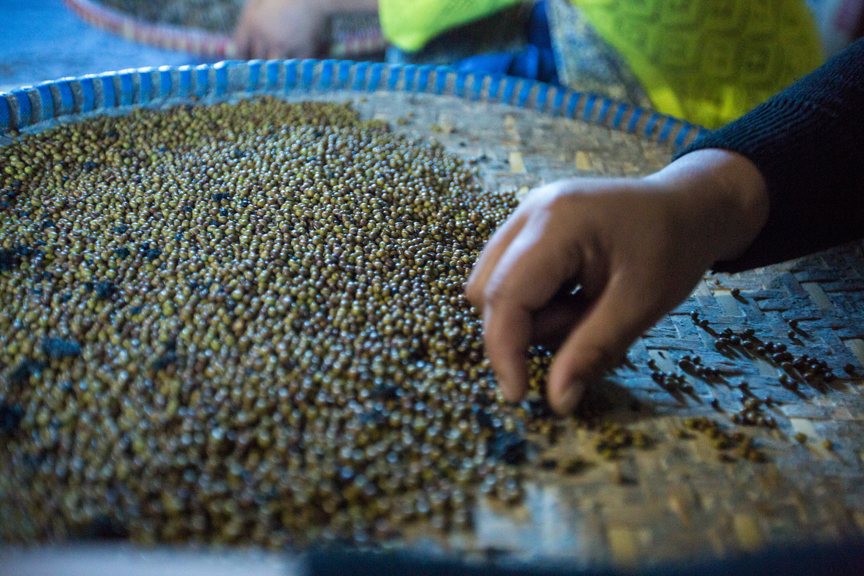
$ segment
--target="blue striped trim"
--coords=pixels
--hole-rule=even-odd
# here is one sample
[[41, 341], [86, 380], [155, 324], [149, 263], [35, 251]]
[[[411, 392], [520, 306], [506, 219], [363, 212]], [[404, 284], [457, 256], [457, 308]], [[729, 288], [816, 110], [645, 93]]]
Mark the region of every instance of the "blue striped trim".
[[75, 113], [75, 100], [69, 82], [61, 81], [55, 84], [60, 105], [60, 109], [54, 112], [58, 116]]
[[350, 62], [342, 61], [338, 61], [337, 66], [337, 74], [336, 79], [337, 85], [337, 89], [344, 90], [349, 88], [349, 82], [351, 75], [352, 67]]
[[379, 89], [379, 87], [382, 81], [382, 77], [386, 68], [385, 66], [379, 63], [375, 63], [370, 66], [370, 72], [367, 78], [367, 82], [365, 88], [368, 91], [373, 92]]
[[567, 91], [556, 88], [556, 93], [552, 103], [552, 107], [550, 111], [553, 115], [563, 115], [563, 105], [568, 95]]
[[461, 71], [455, 73], [455, 80], [453, 90], [454, 95], [464, 98], [466, 94], [466, 85], [468, 76], [468, 72]]
[[530, 95], [534, 87], [538, 85], [537, 83], [529, 81], [522, 81], [522, 86], [519, 92], [517, 100], [515, 105], [519, 107], [526, 107], [526, 105], [529, 100]]
[[465, 98], [470, 101], [475, 102], [480, 100], [485, 79], [487, 75], [483, 74], [471, 73], [466, 79], [466, 91]]
[[472, 101], [477, 101], [481, 100], [483, 91], [483, 87], [488, 77], [489, 76], [484, 74], [480, 75], [475, 74], [473, 77], [471, 91], [468, 98]]
[[683, 147], [688, 135], [691, 131], [690, 126], [685, 124], [678, 133], [675, 141], [675, 145], [678, 149]]
[[209, 93], [209, 74], [210, 66], [199, 66], [195, 68], [195, 88], [194, 92], [195, 96], [201, 98], [205, 96]]
[[434, 66], [421, 66], [417, 69], [416, 92], [426, 92], [429, 90], [429, 86], [431, 75], [434, 70]]
[[153, 97], [153, 87], [151, 71], [150, 69], [145, 69], [139, 72], [139, 102], [144, 103], [150, 102]]
[[352, 86], [352, 90], [357, 91], [361, 91], [364, 90], [365, 80], [370, 64], [363, 62], [357, 64], [355, 68], [354, 82]]
[[285, 63], [285, 91], [291, 91], [296, 89], [299, 81], [299, 68], [297, 60], [290, 60]]
[[414, 83], [417, 77], [417, 66], [405, 66], [403, 69], [403, 74], [405, 79], [405, 83], [403, 85], [403, 89], [407, 92], [414, 92], [415, 90]]
[[301, 63], [301, 88], [306, 91], [310, 90], [313, 86], [316, 71], [317, 61], [313, 60], [303, 60]]
[[260, 72], [262, 61], [260, 60], [253, 60], [248, 63], [248, 75], [246, 85], [246, 90], [249, 92], [253, 92], [258, 89]]
[[401, 73], [403, 69], [400, 65], [395, 67], [392, 67], [387, 75], [386, 86], [388, 91], [396, 91], [400, 79]]
[[635, 132], [639, 121], [641, 119], [643, 112], [643, 108], [634, 108], [626, 129], [626, 132], [631, 134]]
[[183, 66], [178, 69], [179, 74], [179, 78], [176, 95], [180, 97], [187, 97], [192, 95], [192, 69], [188, 66]]
[[710, 131], [700, 126], [681, 121], [677, 121], [681, 124], [681, 128], [675, 140], [674, 147], [679, 150], [688, 145], [697, 139], [709, 133]]
[[53, 84], [51, 83], [44, 83], [36, 86], [36, 91], [41, 105], [39, 110], [40, 114], [39, 121], [44, 121], [55, 117], [54, 104], [54, 99], [51, 88]]
[[95, 105], [95, 93], [92, 78], [83, 78], [80, 83], [82, 95], [82, 101], [80, 107], [81, 113], [89, 112], [93, 110]]
[[548, 85], [544, 84], [537, 84], [538, 91], [535, 103], [535, 109], [539, 111], [545, 112], [547, 105], [549, 92], [552, 87]]
[[[589, 123], [627, 132], [664, 144], [674, 139], [674, 147], [679, 148], [707, 131], [702, 128], [675, 118], [598, 96], [578, 93], [537, 82], [502, 75], [459, 72], [447, 66], [394, 66], [378, 63], [358, 63], [337, 60], [269, 61], [254, 60], [249, 62], [227, 61], [211, 65], [147, 68], [45, 83], [32, 89], [19, 89], [0, 96], [0, 130], [24, 128], [37, 122], [75, 112], [89, 112], [102, 108], [131, 105], [175, 97], [225, 95], [236, 92], [277, 91], [375, 91], [382, 90], [453, 95], [470, 100], [519, 106], [547, 114], [581, 119]], [[644, 129], [638, 129], [644, 120]]]
[[501, 102], [507, 104], [513, 104], [513, 101], [516, 90], [517, 85], [522, 81], [515, 78], [509, 77], [505, 78], [502, 90]]
[[444, 94], [448, 81], [448, 77], [452, 69], [446, 66], [439, 66], [435, 68], [436, 78], [434, 89], [434, 93], [440, 95]]
[[330, 88], [334, 85], [333, 81], [335, 61], [331, 60], [326, 60], [321, 63], [321, 70], [318, 82], [318, 88], [322, 90], [326, 90]]
[[658, 139], [659, 143], [663, 144], [667, 142], [670, 135], [671, 131], [677, 123], [671, 118], [666, 116], [665, 121], [662, 127]]
[[503, 85], [503, 77], [499, 75], [492, 75], [490, 81], [488, 94], [487, 99], [492, 102], [499, 102], [501, 89]]
[[271, 91], [277, 89], [280, 69], [282, 65], [280, 61], [268, 61], [265, 65], [265, 74], [266, 90]]
[[0, 133], [7, 132], [11, 127], [11, 117], [8, 100], [4, 95], [0, 95]]
[[160, 67], [159, 72], [159, 98], [168, 98], [172, 93], [173, 81], [170, 67]]
[[590, 121], [591, 117], [597, 97], [592, 94], [587, 96], [585, 105], [584, 110], [582, 114], [582, 118], [586, 121]]
[[118, 100], [114, 84], [114, 75], [100, 75], [99, 78], [102, 91], [102, 99], [98, 106], [101, 108], [112, 108], [118, 106]]
[[619, 103], [618, 108], [611, 124], [611, 128], [618, 130], [620, 126], [627, 111], [632, 108], [625, 104]]
[[132, 73], [124, 73], [119, 75], [120, 83], [120, 105], [132, 105], [135, 95], [133, 91]]
[[644, 129], [644, 135], [649, 136], [653, 135], [654, 128], [656, 127], [658, 120], [661, 116], [655, 112], [649, 119]]
[[215, 74], [215, 93], [220, 96], [226, 94], [228, 89], [228, 63], [220, 62], [214, 66]]
[[564, 116], [568, 118], [575, 118], [577, 108], [581, 98], [581, 94], [577, 93], [571, 93], [564, 112]]
[[12, 91], [12, 96], [16, 99], [18, 107], [18, 124], [17, 128], [20, 129], [31, 124], [31, 105], [29, 97], [26, 91], [22, 90]]
[[613, 103], [614, 102], [607, 98], [603, 98], [601, 105], [600, 110], [596, 119], [596, 122], [601, 125], [605, 123]]

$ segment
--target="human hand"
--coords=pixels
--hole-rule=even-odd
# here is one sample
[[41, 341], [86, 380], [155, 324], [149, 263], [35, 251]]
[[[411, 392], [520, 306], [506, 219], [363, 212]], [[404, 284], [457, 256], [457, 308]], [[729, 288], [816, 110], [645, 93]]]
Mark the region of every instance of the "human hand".
[[283, 58], [308, 58], [318, 56], [323, 49], [325, 28], [329, 14], [329, 0], [248, 0], [241, 15], [240, 21], [234, 33], [234, 40], [240, 56], [246, 58], [278, 59]]
[[[548, 379], [548, 398], [553, 408], [564, 414], [576, 407], [587, 385], [623, 358], [633, 341], [687, 297], [713, 263], [737, 257], [752, 243], [767, 220], [768, 200], [764, 178], [748, 159], [728, 151], [712, 149], [688, 154], [654, 175], [641, 179], [577, 179], [561, 181], [534, 190], [487, 243], [466, 285], [467, 298], [483, 313], [485, 348], [506, 399], [521, 400], [528, 387], [526, 349], [532, 343], [559, 345]], [[576, 284], [582, 287], [576, 298], [571, 293]]]

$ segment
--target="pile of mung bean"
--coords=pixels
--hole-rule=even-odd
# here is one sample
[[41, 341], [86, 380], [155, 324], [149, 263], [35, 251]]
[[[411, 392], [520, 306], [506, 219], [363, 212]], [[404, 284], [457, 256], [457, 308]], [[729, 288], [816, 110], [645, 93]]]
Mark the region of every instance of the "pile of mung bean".
[[[470, 528], [470, 507], [477, 493], [516, 503], [522, 494], [519, 466], [527, 458], [526, 419], [501, 402], [483, 350], [480, 319], [463, 296], [463, 285], [485, 240], [516, 206], [515, 196], [482, 191], [462, 162], [437, 144], [393, 134], [383, 121], [363, 121], [348, 104], [290, 103], [264, 98], [231, 104], [177, 106], [167, 110], [139, 109], [123, 117], [97, 117], [19, 137], [0, 151], [0, 529], [6, 541], [45, 541], [87, 536], [129, 536], [137, 542], [245, 542], [275, 546], [327, 538], [376, 539], [389, 537], [409, 522], [422, 519], [443, 530]], [[531, 363], [535, 385], [549, 360], [537, 350]]]
[[[541, 397], [551, 355], [538, 347], [530, 350], [531, 399], [516, 407], [502, 402], [483, 349], [480, 318], [463, 296], [463, 285], [485, 241], [518, 205], [514, 195], [483, 191], [463, 162], [437, 143], [393, 133], [385, 122], [362, 119], [351, 105], [258, 98], [237, 103], [136, 110], [121, 117], [100, 116], [21, 136], [0, 150], [0, 541], [26, 543], [84, 538], [128, 537], [137, 542], [247, 543], [275, 548], [344, 539], [362, 543], [390, 540], [418, 521], [442, 531], [471, 529], [471, 512], [478, 496], [516, 505], [522, 500], [526, 461], [563, 476], [579, 473], [593, 465], [581, 456], [545, 457], [538, 453], [575, 427], [593, 429], [596, 457], [614, 461], [626, 450], [651, 448], [655, 439], [604, 419], [602, 404], [584, 407], [577, 422], [554, 418]], [[830, 382], [833, 376], [824, 361], [794, 357], [781, 345], [757, 339], [752, 329], [737, 335], [728, 330], [718, 339], [718, 348], [769, 356], [787, 371], [795, 367], [807, 383]], [[688, 419], [674, 435], [687, 440], [695, 430], [709, 438], [723, 462], [766, 460], [750, 437], [704, 417]], [[672, 394], [693, 394], [688, 376], [713, 383], [720, 373], [689, 354], [678, 362], [683, 374], [665, 374], [649, 359], [652, 379]], [[731, 423], [775, 427], [771, 398], [757, 399], [742, 382], [743, 407]]]

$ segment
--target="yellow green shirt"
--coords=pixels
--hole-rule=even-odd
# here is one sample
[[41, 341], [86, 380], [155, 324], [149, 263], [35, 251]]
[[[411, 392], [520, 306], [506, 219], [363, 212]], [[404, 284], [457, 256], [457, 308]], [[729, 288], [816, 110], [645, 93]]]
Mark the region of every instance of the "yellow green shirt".
[[[645, 89], [656, 110], [712, 128], [722, 125], [740, 116], [821, 64], [824, 59], [817, 29], [804, 0], [569, 0], [579, 9], [601, 37], [618, 51]], [[484, 17], [521, 0], [379, 0], [382, 29], [389, 40], [404, 50], [415, 51], [444, 30]]]

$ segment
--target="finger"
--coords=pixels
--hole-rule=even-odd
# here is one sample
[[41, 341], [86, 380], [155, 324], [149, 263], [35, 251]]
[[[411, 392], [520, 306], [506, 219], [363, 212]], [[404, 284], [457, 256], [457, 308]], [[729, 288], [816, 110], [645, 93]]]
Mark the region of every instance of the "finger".
[[498, 261], [511, 242], [521, 230], [531, 213], [532, 209], [550, 195], [554, 195], [561, 186], [560, 182], [533, 189], [519, 205], [511, 216], [499, 227], [486, 244], [474, 267], [466, 285], [466, 296], [476, 306], [482, 308], [484, 291], [489, 277], [497, 265]]
[[501, 256], [506, 250], [511, 242], [519, 233], [537, 206], [543, 204], [545, 200], [557, 193], [565, 183], [561, 181], [531, 190], [511, 216], [499, 227], [486, 244], [472, 271], [466, 284], [466, 296], [476, 306], [482, 309], [484, 294], [489, 278], [495, 269]]
[[534, 314], [532, 320], [532, 330], [530, 340], [530, 344], [537, 344], [549, 350], [556, 351], [563, 343], [590, 307], [590, 301], [581, 294], [572, 295], [568, 291], [555, 297], [543, 308]]
[[632, 342], [657, 320], [661, 314], [658, 307], [654, 306], [650, 297], [646, 297], [648, 291], [640, 288], [640, 283], [619, 274], [611, 279], [605, 290], [576, 329], [567, 339], [557, 353], [549, 374], [548, 390], [550, 403], [556, 411], [565, 415], [575, 408], [585, 391], [587, 385], [624, 355]]
[[490, 278], [485, 291], [483, 312], [484, 316], [484, 339], [488, 356], [506, 398], [512, 401], [521, 398], [527, 389], [526, 352], [531, 334], [532, 314], [546, 305], [570, 276], [575, 276], [579, 269], [578, 251], [566, 245], [559, 237], [546, 234], [545, 230], [556, 229], [543, 218], [534, 218], [509, 245]]
[[481, 253], [466, 283], [465, 293], [470, 302], [479, 308], [483, 308], [484, 293], [489, 277], [494, 270], [501, 256], [508, 247], [513, 239], [521, 230], [527, 216], [516, 212], [500, 227], [493, 234]]
[[528, 385], [526, 352], [531, 330], [531, 314], [527, 309], [504, 302], [491, 301], [486, 303], [483, 317], [484, 339], [488, 357], [495, 373], [503, 395], [509, 401], [514, 402], [519, 400], [526, 394]]

